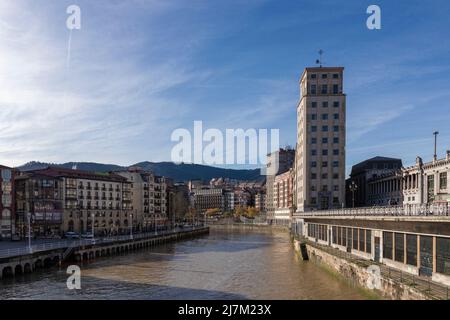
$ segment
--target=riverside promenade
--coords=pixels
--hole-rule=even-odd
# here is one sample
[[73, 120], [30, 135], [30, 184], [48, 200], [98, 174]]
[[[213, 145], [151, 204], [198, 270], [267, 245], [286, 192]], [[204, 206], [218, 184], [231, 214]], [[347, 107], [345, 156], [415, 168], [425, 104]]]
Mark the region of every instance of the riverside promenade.
[[0, 246], [0, 278], [9, 277], [25, 273], [30, 273], [37, 269], [59, 265], [65, 261], [74, 260], [80, 261], [93, 259], [102, 256], [107, 256], [139, 249], [171, 241], [175, 241], [203, 234], [209, 233], [209, 228], [202, 226], [193, 226], [164, 231], [143, 233], [92, 239], [70, 240], [47, 240], [33, 241], [31, 246], [23, 242], [2, 242]]

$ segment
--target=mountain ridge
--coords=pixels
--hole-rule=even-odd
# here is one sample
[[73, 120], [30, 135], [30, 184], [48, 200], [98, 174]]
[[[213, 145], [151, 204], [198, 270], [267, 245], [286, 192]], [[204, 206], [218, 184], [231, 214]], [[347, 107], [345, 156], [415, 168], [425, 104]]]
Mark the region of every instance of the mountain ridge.
[[126, 170], [131, 167], [137, 167], [154, 172], [155, 174], [171, 178], [176, 182], [194, 180], [199, 180], [208, 181], [213, 178], [217, 178], [221, 177], [239, 180], [248, 180], [253, 181], [262, 179], [259, 169], [228, 169], [196, 164], [185, 164], [187, 163], [176, 164], [172, 162], [156, 162], [144, 161], [128, 166], [122, 166], [114, 164], [108, 164], [92, 162], [77, 162], [55, 163], [50, 163], [35, 161], [31, 161], [16, 168], [22, 171], [27, 171], [41, 169], [51, 166], [66, 168], [73, 168], [75, 165], [77, 169], [81, 170], [99, 172], [108, 172], [113, 171]]

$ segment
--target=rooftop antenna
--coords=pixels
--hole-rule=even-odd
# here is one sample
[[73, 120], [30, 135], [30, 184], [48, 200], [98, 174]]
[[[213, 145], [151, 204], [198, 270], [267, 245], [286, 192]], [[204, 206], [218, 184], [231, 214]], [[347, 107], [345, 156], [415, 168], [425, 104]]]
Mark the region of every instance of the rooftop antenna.
[[318, 64], [321, 68], [323, 63], [322, 56], [324, 52], [321, 48], [318, 52], [319, 54], [319, 59], [316, 60], [316, 64]]

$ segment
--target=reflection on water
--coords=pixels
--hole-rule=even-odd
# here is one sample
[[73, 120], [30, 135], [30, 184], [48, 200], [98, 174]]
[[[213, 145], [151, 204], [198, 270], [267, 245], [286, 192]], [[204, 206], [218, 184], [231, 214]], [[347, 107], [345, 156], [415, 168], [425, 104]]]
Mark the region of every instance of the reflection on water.
[[0, 298], [5, 299], [362, 299], [367, 298], [360, 290], [334, 277], [311, 262], [302, 262], [294, 253], [288, 234], [278, 231], [255, 231], [245, 232], [237, 230], [227, 231], [211, 230], [210, 235], [187, 241], [167, 244], [126, 255], [103, 258], [81, 266], [82, 271], [81, 290], [68, 290], [66, 286], [67, 276], [64, 269], [58, 270], [54, 269], [0, 282]]

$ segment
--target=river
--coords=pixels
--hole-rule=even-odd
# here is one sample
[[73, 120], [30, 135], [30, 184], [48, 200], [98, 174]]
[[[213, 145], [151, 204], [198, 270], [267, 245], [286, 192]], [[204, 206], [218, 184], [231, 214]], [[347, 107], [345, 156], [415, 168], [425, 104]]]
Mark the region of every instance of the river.
[[64, 268], [56, 268], [45, 270], [11, 279], [0, 280], [0, 299], [7, 299], [353, 299], [368, 299], [364, 292], [330, 273], [312, 262], [304, 262], [295, 254], [287, 232], [272, 230], [219, 230], [213, 228], [209, 235], [176, 243], [171, 243], [123, 255], [103, 258], [81, 265], [81, 290], [69, 290], [66, 285], [67, 275]]

